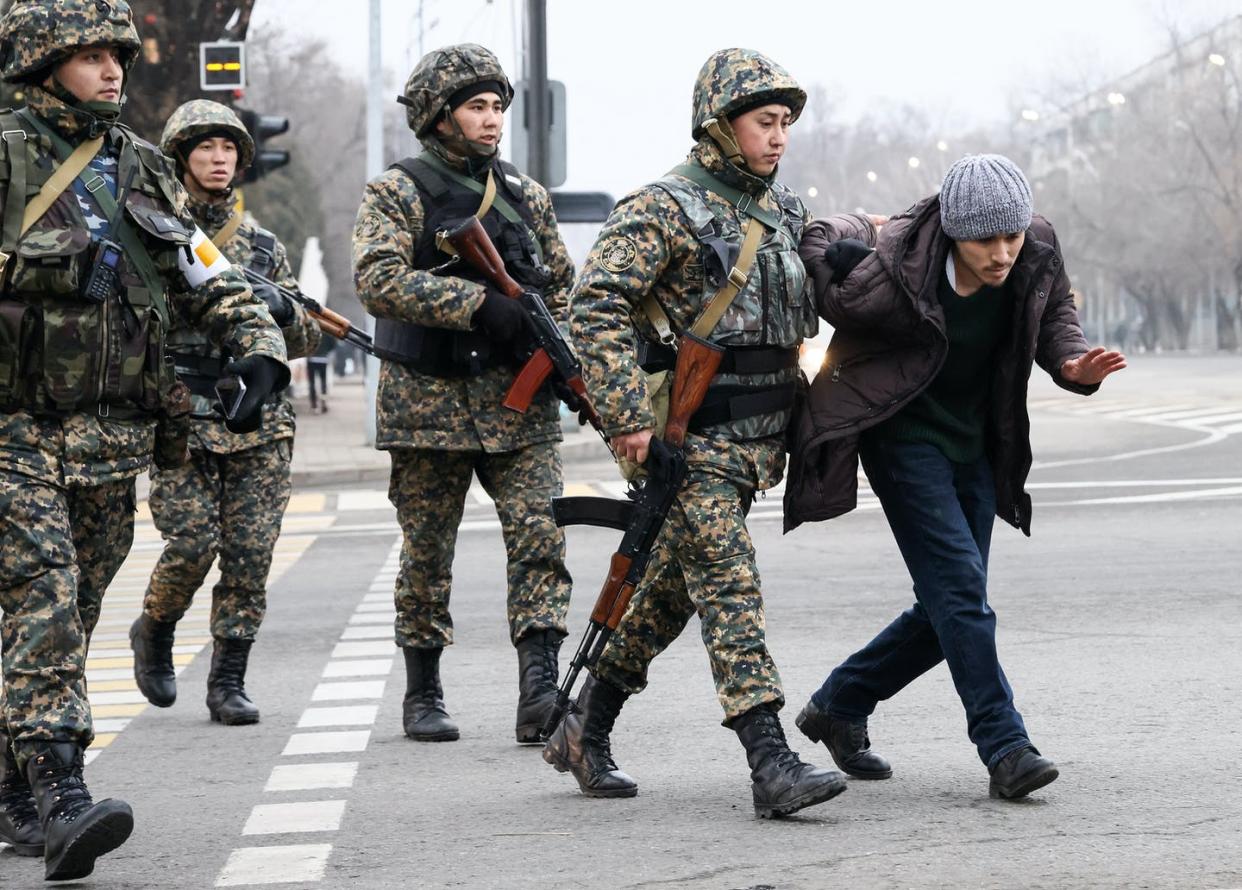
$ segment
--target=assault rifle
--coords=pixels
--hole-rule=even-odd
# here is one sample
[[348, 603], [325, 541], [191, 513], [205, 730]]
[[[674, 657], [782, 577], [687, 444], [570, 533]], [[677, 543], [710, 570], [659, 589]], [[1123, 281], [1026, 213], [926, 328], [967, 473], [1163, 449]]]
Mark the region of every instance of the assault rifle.
[[625, 532], [620, 545], [612, 557], [608, 573], [590, 617], [590, 622], [574, 656], [541, 734], [548, 738], [563, 717], [580, 671], [596, 665], [610, 636], [620, 623], [636, 590], [642, 580], [659, 533], [688, 472], [683, 446], [689, 420], [701, 405], [725, 352], [722, 348], [685, 332], [680, 338], [664, 439], [651, 439], [644, 483], [625, 500], [594, 497], [561, 497], [553, 499], [553, 515], [558, 526], [581, 524], [617, 529]]
[[381, 349], [378, 353], [370, 335], [354, 327], [347, 318], [322, 305], [317, 301], [295, 289], [285, 287], [250, 269], [243, 269], [246, 278], [253, 283], [270, 286], [286, 298], [302, 306], [314, 319], [323, 332], [339, 340], [353, 344], [368, 354], [381, 358], [386, 358]]
[[576, 395], [580, 420], [590, 424], [606, 439], [601, 418], [591, 404], [581, 373], [581, 365], [538, 293], [526, 290], [506, 272], [502, 259], [477, 218], [470, 217], [443, 235], [461, 259], [483, 275], [506, 296], [518, 300], [527, 311], [533, 337], [537, 348], [518, 373], [503, 402], [506, 408], [522, 413], [528, 409], [535, 395], [550, 375], [554, 373]]

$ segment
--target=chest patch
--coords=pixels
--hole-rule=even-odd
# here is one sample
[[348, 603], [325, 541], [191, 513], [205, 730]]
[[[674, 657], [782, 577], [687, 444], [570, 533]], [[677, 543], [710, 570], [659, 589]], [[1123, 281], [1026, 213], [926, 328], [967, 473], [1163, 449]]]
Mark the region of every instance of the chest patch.
[[626, 236], [612, 236], [602, 247], [600, 252], [601, 264], [610, 272], [619, 273], [624, 271], [634, 264], [637, 256], [637, 249], [633, 240]]

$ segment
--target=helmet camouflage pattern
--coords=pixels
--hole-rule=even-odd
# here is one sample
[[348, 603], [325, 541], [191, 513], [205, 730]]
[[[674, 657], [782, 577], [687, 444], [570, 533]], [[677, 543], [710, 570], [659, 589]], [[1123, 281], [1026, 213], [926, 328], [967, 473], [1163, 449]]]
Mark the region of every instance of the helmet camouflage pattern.
[[765, 56], [753, 50], [738, 48], [731, 48], [714, 52], [699, 71], [693, 92], [692, 135], [697, 140], [704, 135], [707, 122], [714, 118], [723, 121], [731, 112], [761, 96], [771, 95], [771, 101], [789, 105], [795, 121], [806, 103], [806, 93], [785, 69]]
[[423, 57], [414, 68], [398, 101], [405, 105], [408, 125], [416, 135], [421, 137], [445, 111], [450, 97], [459, 90], [474, 84], [487, 81], [499, 81], [503, 88], [502, 102], [506, 110], [513, 98], [513, 88], [498, 60], [491, 51], [477, 44], [461, 44], [433, 50]]
[[136, 58], [140, 43], [129, 4], [123, 0], [17, 0], [0, 22], [0, 70], [6, 82], [21, 82], [69, 56], [83, 47], [110, 45], [118, 48], [123, 66], [127, 72]]
[[221, 103], [205, 99], [196, 99], [184, 103], [175, 110], [166, 123], [160, 139], [160, 148], [166, 155], [183, 161], [181, 149], [186, 143], [209, 133], [224, 132], [236, 142], [238, 153], [237, 173], [241, 174], [254, 160], [255, 146], [253, 139], [234, 111]]

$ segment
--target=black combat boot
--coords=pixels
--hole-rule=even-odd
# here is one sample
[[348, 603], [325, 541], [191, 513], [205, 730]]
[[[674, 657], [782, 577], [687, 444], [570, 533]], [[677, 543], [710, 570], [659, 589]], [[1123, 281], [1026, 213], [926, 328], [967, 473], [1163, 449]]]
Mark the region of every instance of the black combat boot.
[[558, 655], [563, 637], [555, 630], [540, 630], [528, 634], [517, 645], [519, 665], [519, 699], [516, 721], [516, 739], [519, 744], [541, 744], [540, 731], [555, 702], [558, 691]]
[[1059, 775], [1058, 769], [1052, 761], [1042, 756], [1034, 746], [1028, 745], [1006, 755], [990, 769], [989, 793], [991, 797], [1009, 799], [1020, 798], [1054, 781]]
[[169, 707], [174, 704], [176, 697], [176, 681], [172, 653], [176, 622], [160, 622], [143, 613], [131, 626], [130, 638], [133, 655], [135, 680], [139, 689], [150, 703], [158, 707]]
[[419, 741], [450, 741], [459, 739], [459, 728], [446, 711], [443, 696], [443, 691], [439, 675], [439, 663], [443, 648], [403, 648], [407, 678], [407, 687], [403, 703], [403, 720], [404, 732], [409, 738]]
[[17, 855], [34, 857], [44, 855], [44, 835], [29, 782], [18, 766], [12, 748], [6, 742], [3, 763], [3, 773], [0, 777], [0, 841], [9, 845]]
[[829, 800], [846, 789], [846, 779], [841, 773], [823, 769], [805, 763], [789, 748], [777, 714], [771, 705], [763, 704], [755, 707], [734, 719], [731, 724], [746, 749], [751, 772], [754, 809], [758, 818], [775, 818], [791, 814], [803, 808]]
[[206, 700], [212, 721], [230, 725], [245, 725], [259, 722], [260, 712], [249, 698], [244, 686], [244, 682], [252, 640], [228, 639], [215, 639]]
[[83, 750], [74, 742], [56, 741], [39, 747], [26, 765], [27, 777], [33, 792], [45, 837], [45, 880], [67, 880], [85, 877], [93, 871], [96, 858], [115, 849], [125, 842], [133, 828], [133, 812], [125, 801], [108, 799], [94, 804], [82, 777]]
[[576, 702], [548, 738], [542, 757], [559, 772], [571, 772], [585, 795], [598, 798], [634, 797], [639, 789], [636, 782], [619, 768], [611, 756], [609, 735], [628, 694], [607, 682], [588, 675]]
[[824, 743], [837, 766], [850, 777], [867, 780], [879, 780], [891, 778], [892, 773], [891, 765], [885, 758], [871, 751], [866, 721], [859, 723], [833, 718], [819, 708], [812, 699], [803, 709], [795, 721], [797, 728], [812, 741]]

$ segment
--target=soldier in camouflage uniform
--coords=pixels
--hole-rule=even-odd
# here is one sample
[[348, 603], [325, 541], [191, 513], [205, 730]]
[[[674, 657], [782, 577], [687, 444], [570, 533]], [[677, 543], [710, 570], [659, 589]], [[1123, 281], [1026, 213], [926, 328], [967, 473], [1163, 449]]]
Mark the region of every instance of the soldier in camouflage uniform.
[[[173, 329], [166, 344], [192, 394], [190, 462], [180, 467], [153, 470], [150, 502], [153, 518], [166, 543], [147, 590], [142, 613], [130, 630], [137, 684], [148, 700], [160, 707], [172, 706], [177, 695], [172, 654], [175, 629], [219, 554], [221, 578], [212, 591], [211, 630], [214, 647], [206, 701], [212, 720], [231, 725], [258, 723], [260, 713], [243, 687], [249, 652], [265, 612], [267, 575], [291, 488], [290, 464], [295, 426], [293, 406], [284, 394], [275, 397], [264, 406], [261, 429], [244, 435], [231, 434], [213, 405], [213, 387], [227, 359], [203, 332], [184, 326]], [[237, 211], [233, 183], [254, 159], [255, 147], [252, 138], [231, 108], [200, 98], [178, 107], [165, 126], [159, 148], [175, 161], [189, 195], [187, 208], [198, 225], [228, 259], [290, 289], [297, 289], [283, 243]], [[290, 359], [312, 353], [320, 340], [320, 329], [302, 307], [274, 288], [260, 283], [253, 287], [280, 326]]]
[[542, 391], [524, 416], [501, 407], [525, 348], [526, 311], [436, 244], [436, 233], [477, 214], [514, 279], [543, 295], [551, 313], [563, 317], [574, 272], [545, 189], [497, 157], [504, 111], [513, 97], [512, 86], [493, 54], [481, 46], [466, 44], [432, 51], [415, 66], [400, 100], [424, 153], [399, 163], [367, 185], [354, 232], [353, 253], [357, 291], [365, 308], [377, 317], [376, 344], [407, 358], [383, 363], [379, 385], [377, 447], [392, 453], [391, 495], [405, 539], [396, 587], [396, 641], [404, 653], [408, 683], [403, 717], [406, 735], [424, 741], [458, 739], [458, 729], [445, 710], [439, 675], [439, 658], [454, 636], [448, 607], [455, 540], [471, 478], [476, 475], [497, 506], [508, 555], [508, 627], [520, 661], [516, 740], [537, 745], [540, 726], [555, 698], [558, 650], [564, 635], [571, 580], [564, 562], [564, 537], [551, 516], [550, 499], [563, 489], [557, 402], [551, 391]]
[[[128, 4], [119, 0], [18, 0], [0, 23], [0, 63], [5, 81], [23, 84], [28, 107], [0, 113], [3, 156], [0, 184], [4, 289], [0, 297], [0, 606], [3, 610], [3, 719], [6, 765], [0, 788], [0, 838], [29, 854], [44, 854], [48, 880], [89, 875], [97, 857], [123, 843], [132, 829], [132, 811], [123, 801], [93, 802], [82, 777], [84, 751], [94, 737], [84, 675], [87, 645], [103, 592], [128, 550], [133, 534], [134, 478], [152, 462], [156, 416], [186, 407], [163, 351], [172, 309], [205, 331], [234, 356], [229, 369], [249, 387], [234, 424], [240, 430], [257, 426], [262, 399], [288, 382], [284, 345], [266, 307], [204, 238], [186, 208], [186, 195], [166, 157], [118, 123], [125, 73], [141, 47]], [[164, 461], [184, 456], [184, 443], [162, 454]], [[82, 173], [58, 181], [81, 160]]]
[[626, 697], [644, 689], [649, 663], [680, 634], [697, 611], [726, 725], [736, 730], [748, 753], [757, 815], [783, 815], [830, 798], [846, 787], [841, 774], [802, 763], [788, 747], [776, 713], [784, 701], [778, 673], [765, 645], [763, 604], [754, 551], [744, 520], [755, 495], [779, 482], [785, 463], [784, 434], [802, 377], [797, 365], [798, 344], [817, 330], [815, 308], [804, 287], [805, 272], [795, 249], [810, 215], [798, 197], [775, 180], [776, 165], [786, 146], [787, 129], [803, 108], [806, 94], [780, 66], [752, 51], [731, 48], [713, 54], [700, 72], [693, 94], [693, 135], [697, 142], [684, 165], [620, 201], [603, 227], [571, 297], [573, 342], [583, 362], [585, 378], [618, 455], [641, 463], [657, 422], [647, 376], [669, 371], [675, 363], [673, 337], [689, 328], [736, 268], [746, 225], [763, 225], [763, 235], [744, 285], [708, 339], [727, 349], [719, 372], [690, 424], [685, 449], [690, 472], [664, 528], [643, 582], [572, 710], [549, 739], [543, 756], [559, 770], [572, 772], [586, 795], [605, 797], [633, 797], [638, 787], [610, 758], [609, 733]]

